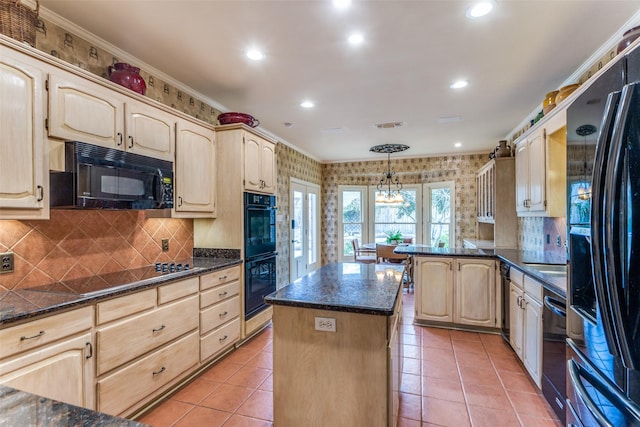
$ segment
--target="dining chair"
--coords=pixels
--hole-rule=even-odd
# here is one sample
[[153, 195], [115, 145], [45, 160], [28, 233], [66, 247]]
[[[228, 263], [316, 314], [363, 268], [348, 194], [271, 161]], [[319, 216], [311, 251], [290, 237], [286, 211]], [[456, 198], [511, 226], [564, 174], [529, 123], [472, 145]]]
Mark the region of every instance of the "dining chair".
[[369, 250], [360, 248], [357, 239], [353, 239], [352, 244], [354, 255], [354, 261], [367, 264], [376, 263], [377, 257], [373, 254], [376, 252]]
[[403, 243], [407, 243], [409, 244], [413, 243], [413, 238], [411, 237], [406, 237], [402, 239], [403, 241]]

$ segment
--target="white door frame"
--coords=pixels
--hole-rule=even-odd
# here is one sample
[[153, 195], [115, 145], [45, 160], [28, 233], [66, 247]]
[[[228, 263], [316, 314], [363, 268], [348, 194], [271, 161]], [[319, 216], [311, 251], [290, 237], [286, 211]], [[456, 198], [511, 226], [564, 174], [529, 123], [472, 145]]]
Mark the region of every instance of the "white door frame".
[[[309, 182], [294, 178], [290, 178], [289, 208], [290, 208], [289, 216], [292, 220], [289, 224], [289, 236], [290, 254], [289, 265], [290, 281], [294, 281], [301, 276], [317, 269], [320, 265], [320, 205], [320, 186]], [[292, 233], [294, 214], [293, 194], [295, 190], [303, 192], [303, 207], [302, 218], [303, 216], [302, 249], [301, 260], [295, 257], [294, 244], [295, 244]], [[314, 230], [312, 230], [310, 224], [308, 224], [310, 211], [309, 206], [309, 194], [316, 194], [316, 199], [315, 214], [316, 212], [315, 224], [313, 224]], [[316, 257], [314, 263], [309, 262], [310, 250], [310, 240], [311, 236], [315, 236], [314, 249]]]

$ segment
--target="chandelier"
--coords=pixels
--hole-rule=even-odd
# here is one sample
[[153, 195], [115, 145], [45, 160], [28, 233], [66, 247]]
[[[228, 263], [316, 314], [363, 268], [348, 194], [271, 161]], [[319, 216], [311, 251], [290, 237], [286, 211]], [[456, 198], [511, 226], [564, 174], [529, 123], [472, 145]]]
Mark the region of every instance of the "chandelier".
[[400, 191], [402, 190], [402, 185], [396, 175], [396, 173], [391, 171], [390, 157], [391, 153], [403, 152], [411, 147], [401, 144], [382, 144], [370, 148], [370, 152], [385, 153], [388, 155], [388, 159], [387, 163], [388, 167], [387, 172], [383, 174], [383, 177], [378, 184], [375, 200], [376, 203], [381, 203], [395, 205], [404, 204], [404, 199]]

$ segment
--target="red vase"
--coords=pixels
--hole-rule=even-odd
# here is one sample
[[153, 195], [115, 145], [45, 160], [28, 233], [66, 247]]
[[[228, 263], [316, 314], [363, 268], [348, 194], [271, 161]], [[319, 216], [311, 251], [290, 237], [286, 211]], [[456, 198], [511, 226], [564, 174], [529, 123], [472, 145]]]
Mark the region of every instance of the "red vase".
[[114, 65], [108, 67], [109, 79], [113, 82], [132, 90], [143, 95], [146, 93], [146, 84], [144, 80], [139, 74], [140, 70], [139, 68], [126, 63], [115, 63]]

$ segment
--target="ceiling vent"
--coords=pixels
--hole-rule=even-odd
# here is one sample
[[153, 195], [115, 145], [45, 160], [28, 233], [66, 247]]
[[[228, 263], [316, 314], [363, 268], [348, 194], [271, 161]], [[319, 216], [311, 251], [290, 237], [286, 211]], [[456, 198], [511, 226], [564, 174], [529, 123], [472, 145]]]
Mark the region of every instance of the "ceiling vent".
[[388, 129], [401, 127], [405, 126], [405, 122], [387, 122], [385, 123], [381, 123], [375, 124], [373, 125], [379, 129]]

